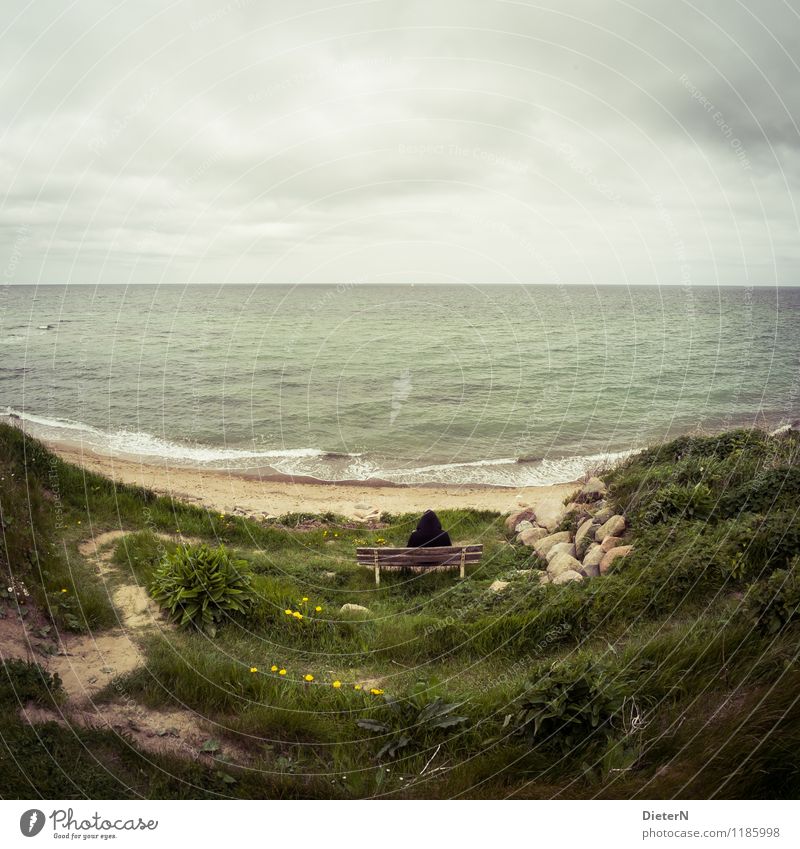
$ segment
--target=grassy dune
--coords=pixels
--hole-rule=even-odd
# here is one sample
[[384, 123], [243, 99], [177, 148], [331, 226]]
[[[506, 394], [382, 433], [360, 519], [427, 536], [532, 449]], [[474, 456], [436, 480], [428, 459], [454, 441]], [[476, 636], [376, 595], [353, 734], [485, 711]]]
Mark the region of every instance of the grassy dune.
[[[391, 516], [376, 530], [351, 527], [335, 516], [289, 516], [268, 524], [217, 514], [118, 484], [65, 463], [13, 428], [0, 427], [1, 570], [28, 586], [31, 599], [61, 631], [101, 633], [118, 621], [108, 594], [77, 550], [81, 540], [115, 528], [129, 532], [114, 545], [113, 560], [118, 573], [147, 586], [161, 560], [183, 536], [226, 546], [252, 572], [256, 603], [250, 615], [227, 620], [215, 638], [171, 628], [154, 629], [142, 640], [147, 663], [99, 695], [108, 704], [123, 697], [154, 710], [186, 707], [217, 723], [214, 743], [221, 752], [248, 749], [254, 761], [247, 767], [142, 753], [111, 731], [74, 730], [50, 723], [32, 728], [16, 718], [19, 701], [52, 702], [53, 685], [37, 667], [6, 663], [0, 674], [0, 764], [8, 797], [366, 797], [797, 797], [800, 771], [793, 754], [800, 742], [800, 674], [797, 620], [800, 537], [800, 435], [772, 437], [753, 430], [682, 439], [644, 452], [606, 474], [612, 505], [627, 515], [633, 552], [602, 577], [562, 586], [540, 586], [535, 579], [536, 556], [509, 536], [498, 513], [442, 510], [440, 516], [456, 542], [483, 542], [485, 558], [461, 583], [452, 574], [386, 575], [377, 591], [371, 573], [353, 563], [358, 544], [403, 545], [415, 516]], [[364, 604], [370, 612], [356, 617], [339, 612], [343, 603]], [[503, 594], [488, 590], [498, 577], [512, 582]], [[8, 598], [0, 607], [8, 618], [16, 615], [16, 602]]]

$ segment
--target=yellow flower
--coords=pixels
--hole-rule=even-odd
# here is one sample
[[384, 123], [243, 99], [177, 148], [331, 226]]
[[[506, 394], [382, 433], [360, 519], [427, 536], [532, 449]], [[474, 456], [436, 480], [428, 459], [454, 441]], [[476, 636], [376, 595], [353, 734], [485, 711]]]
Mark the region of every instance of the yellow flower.
[[332, 686], [337, 689], [341, 687], [341, 682], [338, 680], [337, 680], [332, 683]]
[[302, 619], [304, 617], [303, 616], [299, 611], [295, 611], [292, 615], [296, 618], [298, 619]]
[[68, 589], [64, 588], [60, 591], [63, 593], [67, 593], [68, 591]]
[[254, 666], [251, 666], [250, 668], [250, 672], [252, 673], [256, 673], [258, 672], [258, 668]]
[[302, 602], [307, 602], [309, 600], [308, 597], [303, 597], [302, 600]]
[[220, 513], [219, 516], [219, 518], [224, 519], [225, 517], [226, 516], [222, 513]]
[[320, 606], [316, 606], [315, 608], [315, 612], [320, 612], [322, 611], [322, 607]]
[[284, 668], [283, 668], [279, 670], [279, 675], [284, 676], [287, 674], [287, 670]]
[[354, 690], [360, 690], [362, 689], [362, 685], [360, 684], [355, 684], [354, 686]]
[[271, 667], [271, 671], [273, 672], [277, 672], [278, 670], [278, 666], [276, 665], [272, 665]]
[[304, 677], [304, 680], [308, 682], [310, 682], [314, 680], [314, 676], [310, 674], [306, 674]]
[[77, 523], [79, 525], [81, 524], [81, 520], [78, 520]]
[[339, 535], [338, 533], [334, 533], [334, 537], [338, 537]]
[[291, 616], [293, 612], [292, 611], [291, 609], [285, 609], [285, 611], [284, 611], [286, 615], [290, 615]]
[[369, 691], [374, 695], [381, 695], [385, 692], [383, 691], [385, 690], [377, 688], [373, 688]]

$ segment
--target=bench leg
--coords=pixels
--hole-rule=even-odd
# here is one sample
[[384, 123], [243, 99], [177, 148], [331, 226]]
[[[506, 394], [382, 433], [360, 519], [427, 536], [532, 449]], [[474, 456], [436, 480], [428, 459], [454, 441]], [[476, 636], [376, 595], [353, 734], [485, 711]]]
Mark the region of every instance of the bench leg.
[[375, 581], [376, 586], [380, 586], [380, 565], [376, 562], [374, 567]]
[[465, 579], [465, 555], [463, 551], [462, 554], [460, 564], [460, 579]]

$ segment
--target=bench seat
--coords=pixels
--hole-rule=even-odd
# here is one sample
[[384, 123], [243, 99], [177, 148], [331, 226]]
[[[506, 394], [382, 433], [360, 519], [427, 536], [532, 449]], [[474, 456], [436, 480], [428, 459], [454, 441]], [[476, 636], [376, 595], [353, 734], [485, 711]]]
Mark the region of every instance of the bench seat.
[[465, 577], [465, 565], [479, 562], [482, 556], [483, 545], [469, 545], [463, 546], [423, 547], [415, 548], [361, 547], [356, 549], [357, 562], [361, 565], [374, 569], [376, 586], [380, 584], [380, 569], [397, 570], [405, 569], [417, 572], [445, 570], [459, 568], [461, 578]]

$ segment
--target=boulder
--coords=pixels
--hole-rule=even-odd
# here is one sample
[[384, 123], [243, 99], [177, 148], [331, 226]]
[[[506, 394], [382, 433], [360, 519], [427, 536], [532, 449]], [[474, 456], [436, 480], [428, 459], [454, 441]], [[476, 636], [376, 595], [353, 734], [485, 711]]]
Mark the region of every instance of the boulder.
[[553, 533], [543, 537], [534, 543], [534, 548], [538, 556], [545, 557], [550, 548], [559, 543], [570, 541], [570, 534], [567, 530], [562, 532]]
[[563, 543], [558, 543], [550, 548], [545, 555], [545, 559], [550, 563], [554, 557], [562, 553], [566, 553], [573, 557], [575, 556], [575, 546], [569, 542], [561, 542]]
[[518, 542], [522, 543], [530, 547], [535, 547], [535, 545], [549, 535], [548, 531], [546, 529], [539, 527], [535, 527], [524, 531], [517, 537]]
[[537, 580], [540, 585], [548, 584], [550, 581], [549, 577], [546, 571], [541, 570], [537, 572]]
[[601, 546], [595, 543], [589, 549], [583, 559], [583, 565], [584, 569], [588, 567], [599, 566], [600, 563], [606, 552], [604, 552]]
[[604, 552], [607, 552], [616, 547], [622, 544], [622, 538], [615, 536], [607, 536], [601, 544], [601, 547]]
[[508, 531], [513, 531], [516, 526], [523, 520], [527, 520], [533, 523], [537, 520], [534, 511], [530, 509], [517, 509], [519, 510], [512, 511], [505, 521], [505, 526]]
[[339, 613], [361, 615], [370, 613], [369, 608], [358, 604], [348, 603], [344, 603], [340, 609]]
[[579, 492], [575, 500], [582, 503], [587, 502], [592, 502], [600, 500], [604, 497], [607, 491], [607, 485], [599, 478], [595, 477], [591, 477], [584, 485]]
[[609, 520], [615, 513], [612, 507], [604, 505], [594, 512], [593, 516], [596, 523], [602, 524]]
[[584, 580], [583, 575], [574, 570], [568, 570], [561, 573], [551, 581], [555, 585], [561, 585], [572, 582], [579, 582]]
[[552, 580], [558, 575], [568, 570], [579, 571], [583, 565], [577, 559], [566, 553], [561, 553], [552, 559], [547, 568], [547, 573]]
[[599, 565], [587, 565], [584, 563], [582, 567], [581, 572], [586, 578], [592, 578], [597, 577], [601, 574]]
[[528, 546], [533, 547], [535, 543], [548, 535], [548, 532], [545, 528], [534, 527], [524, 531], [517, 536], [518, 541]]
[[513, 531], [518, 535], [525, 530], [532, 529], [536, 526], [533, 523], [526, 519], [527, 520], [523, 520], [516, 525]]
[[579, 527], [575, 536], [575, 542], [576, 544], [580, 543], [583, 538], [588, 535], [590, 539], [594, 539], [594, 532], [596, 527], [592, 518], [587, 518]]
[[625, 529], [625, 518], [621, 515], [614, 515], [602, 524], [600, 528], [595, 532], [595, 541], [602, 543], [605, 538], [609, 536], [619, 536]]
[[510, 582], [501, 580], [496, 580], [490, 585], [489, 590], [495, 593], [500, 593], [506, 590], [510, 586]]
[[612, 563], [617, 559], [621, 557], [625, 557], [632, 549], [632, 545], [626, 545], [613, 548], [606, 552], [601, 561], [599, 566], [600, 574], [606, 574]]

